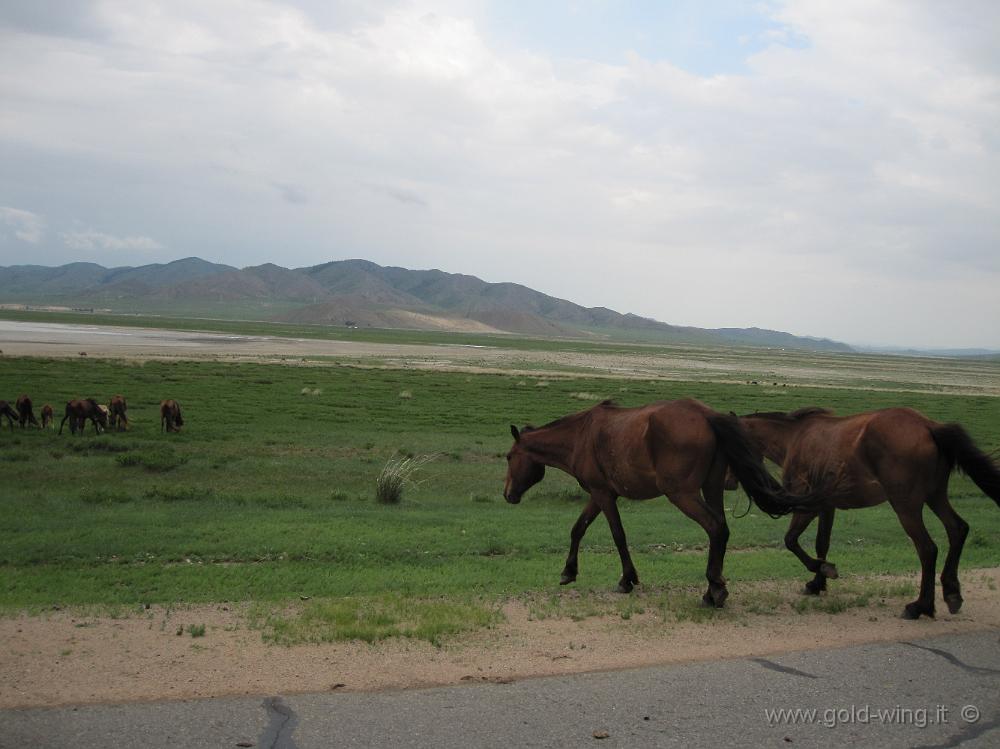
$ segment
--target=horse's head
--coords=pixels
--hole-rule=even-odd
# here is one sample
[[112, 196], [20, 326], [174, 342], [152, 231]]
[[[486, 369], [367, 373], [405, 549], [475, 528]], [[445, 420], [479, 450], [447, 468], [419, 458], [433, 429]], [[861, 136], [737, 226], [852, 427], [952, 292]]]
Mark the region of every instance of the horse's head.
[[87, 400], [87, 401], [91, 408], [91, 412], [96, 420], [105, 431], [108, 427], [108, 412], [107, 407], [97, 403], [93, 398]]
[[[532, 458], [529, 452], [522, 442], [521, 434], [515, 426], [511, 425], [511, 432], [514, 438], [514, 443], [506, 457], [508, 465], [504, 488], [504, 498], [511, 504], [519, 503], [524, 493], [543, 479], [546, 467]], [[527, 432], [531, 428], [527, 427], [523, 430]]]

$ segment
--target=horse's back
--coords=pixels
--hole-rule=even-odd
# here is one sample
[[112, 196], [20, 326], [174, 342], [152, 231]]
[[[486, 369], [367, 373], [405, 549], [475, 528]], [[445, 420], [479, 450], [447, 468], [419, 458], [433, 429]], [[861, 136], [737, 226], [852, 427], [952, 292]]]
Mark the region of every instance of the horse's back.
[[702, 443], [707, 439], [714, 439], [706, 417], [715, 413], [710, 407], [694, 399], [686, 398], [672, 401], [660, 401], [633, 408], [624, 408], [602, 404], [600, 417], [594, 422], [603, 432], [616, 435], [621, 441], [634, 444], [640, 441], [645, 444], [651, 439], [659, 439], [675, 446], [688, 445], [694, 442]]
[[874, 505], [933, 479], [940, 471], [937, 447], [931, 432], [936, 423], [917, 411], [902, 406], [839, 417], [830, 415], [811, 419], [807, 429], [802, 431], [785, 464], [786, 476], [807, 471], [815, 474], [817, 467], [838, 474], [845, 487], [840, 505], [844, 507], [857, 507]]
[[687, 488], [688, 482], [699, 488], [714, 458], [715, 448], [714, 435], [705, 416], [713, 411], [693, 398], [673, 401], [662, 401], [632, 408], [623, 408], [604, 403], [592, 411], [589, 427], [592, 435], [592, 455], [599, 464], [600, 472], [619, 495], [635, 498], [648, 498], [664, 493], [665, 488]]

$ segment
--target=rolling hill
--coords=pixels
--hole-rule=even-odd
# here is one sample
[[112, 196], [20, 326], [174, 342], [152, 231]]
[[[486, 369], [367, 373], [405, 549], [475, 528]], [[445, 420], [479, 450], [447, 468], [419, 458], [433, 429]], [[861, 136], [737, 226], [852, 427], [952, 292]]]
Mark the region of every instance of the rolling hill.
[[469, 275], [381, 266], [365, 260], [340, 260], [292, 270], [272, 264], [239, 268], [191, 257], [164, 264], [110, 268], [91, 263], [74, 263], [57, 267], [30, 265], [0, 267], [0, 303], [110, 309], [114, 312], [212, 316], [221, 318], [266, 320], [336, 326], [468, 331], [675, 343], [713, 343], [833, 351], [852, 351], [845, 343], [755, 328], [706, 329], [677, 326], [601, 307], [589, 308], [512, 283], [490, 283]]

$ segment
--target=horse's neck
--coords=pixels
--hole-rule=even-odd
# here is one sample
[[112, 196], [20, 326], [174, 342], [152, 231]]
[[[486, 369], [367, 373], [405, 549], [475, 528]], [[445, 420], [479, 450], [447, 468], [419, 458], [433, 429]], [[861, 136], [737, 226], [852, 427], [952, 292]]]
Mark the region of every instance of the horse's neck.
[[522, 436], [529, 453], [540, 463], [571, 473], [572, 458], [580, 433], [577, 424], [571, 424], [552, 427], [543, 427], [532, 431]]
[[765, 419], [748, 419], [747, 427], [753, 439], [762, 450], [766, 457], [779, 465], [783, 463], [786, 455], [788, 446], [796, 436], [802, 425], [797, 422], [788, 422]]

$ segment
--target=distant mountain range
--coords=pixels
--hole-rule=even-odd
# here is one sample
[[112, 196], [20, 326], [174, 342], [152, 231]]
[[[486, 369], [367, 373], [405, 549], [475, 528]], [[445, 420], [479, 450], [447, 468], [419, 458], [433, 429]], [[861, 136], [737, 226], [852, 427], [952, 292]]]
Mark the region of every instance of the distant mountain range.
[[631, 314], [624, 314], [602, 307], [588, 308], [512, 283], [488, 283], [476, 277], [439, 271], [383, 267], [365, 260], [336, 261], [292, 270], [269, 263], [240, 269], [191, 257], [167, 263], [132, 267], [107, 268], [93, 263], [73, 263], [57, 267], [30, 265], [0, 267], [0, 302], [110, 310], [114, 312], [212, 316], [225, 318], [266, 320], [335, 326], [464, 331], [676, 343], [742, 345], [847, 352], [853, 349], [844, 343], [755, 328], [706, 329], [676, 326]]

